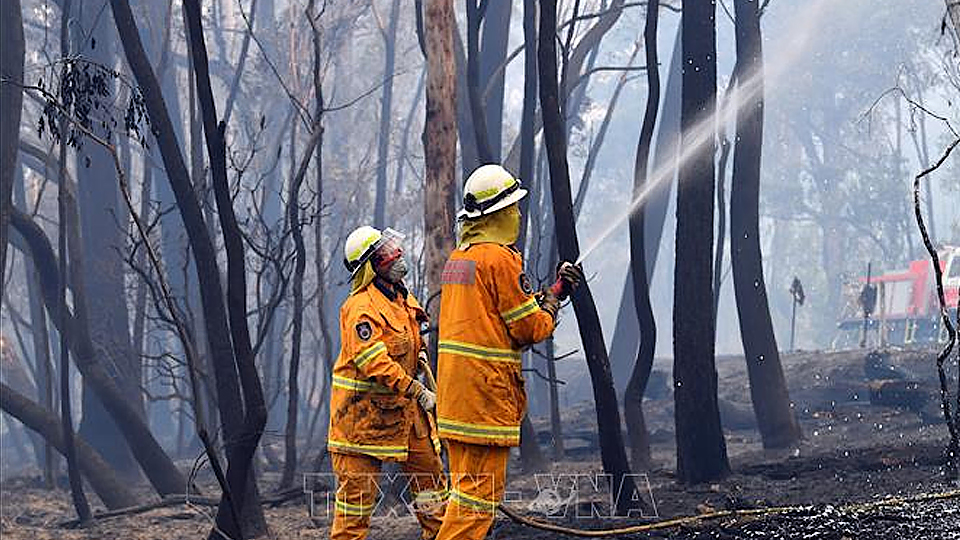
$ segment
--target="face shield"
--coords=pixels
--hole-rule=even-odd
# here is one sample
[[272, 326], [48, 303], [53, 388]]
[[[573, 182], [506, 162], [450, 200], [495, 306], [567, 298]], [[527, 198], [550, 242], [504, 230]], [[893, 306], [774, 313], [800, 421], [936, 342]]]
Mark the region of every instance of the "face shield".
[[390, 267], [391, 264], [403, 255], [402, 243], [405, 238], [404, 234], [391, 228], [385, 228], [372, 257], [373, 264], [376, 270], [383, 271]]

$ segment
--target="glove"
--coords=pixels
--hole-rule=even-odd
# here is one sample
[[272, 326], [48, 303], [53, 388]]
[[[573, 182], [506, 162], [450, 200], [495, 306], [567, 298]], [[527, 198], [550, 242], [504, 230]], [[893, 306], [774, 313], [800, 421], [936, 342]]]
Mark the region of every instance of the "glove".
[[553, 293], [554, 285], [543, 289], [536, 297], [541, 309], [549, 313], [555, 322], [559, 308], [560, 301], [554, 292]]
[[435, 394], [424, 386], [420, 381], [413, 379], [405, 392], [407, 396], [416, 399], [419, 405], [423, 410], [428, 412], [434, 409], [436, 405], [436, 398]]
[[557, 280], [551, 287], [552, 293], [556, 296], [559, 301], [563, 301], [573, 292], [577, 289], [584, 279], [583, 271], [581, 266], [572, 264], [568, 261], [564, 261], [558, 265], [557, 272]]

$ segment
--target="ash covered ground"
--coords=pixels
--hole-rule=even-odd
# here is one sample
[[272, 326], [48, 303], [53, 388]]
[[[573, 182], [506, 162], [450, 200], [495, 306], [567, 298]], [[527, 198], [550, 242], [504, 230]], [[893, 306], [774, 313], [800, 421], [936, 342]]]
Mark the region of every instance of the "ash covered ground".
[[[786, 507], [797, 507], [778, 515], [714, 519], [625, 538], [663, 537], [667, 538], [960, 539], [960, 498], [937, 498], [880, 505], [869, 504], [890, 498], [947, 493], [960, 487], [945, 480], [942, 468], [948, 430], [934, 414], [937, 395], [931, 395], [932, 406], [924, 409], [871, 405], [863, 367], [863, 351], [840, 353], [799, 353], [784, 358], [784, 365], [805, 438], [797, 452], [776, 454], [764, 452], [753, 424], [742, 359], [718, 359], [719, 386], [732, 474], [722, 481], [693, 487], [677, 485], [673, 473], [672, 400], [668, 394], [644, 403], [657, 467], [647, 475], [658, 520], [727, 510]], [[49, 492], [39, 488], [36, 477], [20, 475], [3, 481], [0, 532], [4, 539], [84, 539], [107, 538], [154, 539], [201, 538], [209, 529], [208, 508], [178, 505], [131, 516], [104, 519], [85, 529], [62, 526], [74, 516], [66, 490]], [[594, 529], [635, 525], [639, 519], [599, 517], [609, 513], [609, 494], [604, 485], [595, 494], [582, 489], [575, 498], [559, 483], [552, 500], [543, 497], [544, 478], [522, 473], [517, 461], [512, 463], [509, 490], [515, 508], [536, 519], [570, 527]], [[586, 403], [564, 409], [564, 428], [570, 435], [565, 459], [552, 464], [546, 474], [592, 476], [602, 471], [599, 455], [590, 434], [596, 431], [593, 407]], [[267, 507], [267, 518], [274, 538], [327, 538], [329, 519], [311, 520], [304, 497]], [[900, 372], [934, 390], [935, 371], [930, 351], [892, 352], [887, 359]], [[393, 516], [375, 516], [370, 539], [419, 538], [417, 523], [401, 507], [392, 507]], [[500, 514], [489, 539], [556, 539], [557, 534], [519, 525]], [[277, 479], [276, 473], [266, 469], [261, 484], [265, 493]], [[536, 419], [538, 430], [549, 431], [547, 419]]]

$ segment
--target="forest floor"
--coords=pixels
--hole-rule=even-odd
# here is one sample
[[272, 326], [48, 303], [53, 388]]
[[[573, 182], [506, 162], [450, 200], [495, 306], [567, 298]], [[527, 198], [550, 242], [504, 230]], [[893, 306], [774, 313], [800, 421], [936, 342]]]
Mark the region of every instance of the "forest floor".
[[[741, 361], [717, 361], [731, 474], [719, 483], [691, 487], [678, 485], [673, 474], [672, 398], [664, 397], [645, 401], [656, 467], [638, 482], [649, 504], [643, 517], [626, 518], [599, 517], [609, 515], [610, 494], [601, 481], [596, 491], [590, 479], [602, 469], [591, 433], [596, 431], [592, 405], [566, 407], [563, 426], [573, 437], [568, 439], [565, 459], [553, 463], [544, 475], [523, 474], [518, 463], [512, 461], [508, 494], [512, 509], [539, 520], [576, 528], [593, 529], [623, 527], [649, 521], [738, 509], [792, 507], [789, 511], [770, 515], [712, 519], [623, 538], [678, 538], [931, 539], [960, 539], [960, 501], [958, 497], [870, 504], [892, 498], [945, 493], [960, 487], [943, 479], [942, 464], [947, 435], [943, 422], [907, 409], [870, 405], [863, 377], [862, 353], [809, 353], [793, 355], [783, 361], [805, 439], [795, 452], [775, 454], [764, 451], [750, 419], [752, 413]], [[4, 540], [79, 539], [196, 539], [209, 531], [208, 508], [179, 505], [130, 516], [102, 519], [83, 529], [63, 526], [74, 517], [66, 490], [39, 490], [35, 477], [9, 477], [0, 486], [0, 535]], [[328, 538], [329, 517], [312, 520], [306, 499], [301, 497], [264, 509], [273, 539]], [[383, 505], [385, 515], [373, 517], [370, 539], [418, 539], [418, 525], [402, 505]], [[560, 537], [555, 533], [529, 528], [499, 515], [489, 538], [537, 540]], [[932, 370], [928, 354], [904, 353], [891, 355], [892, 362], [909, 376]], [[264, 491], [276, 481], [276, 473], [266, 472], [261, 483]], [[201, 478], [209, 493], [215, 492], [208, 478]], [[321, 502], [326, 493], [314, 493]], [[546, 491], [548, 481], [557, 489]], [[538, 420], [539, 431], [547, 428]]]

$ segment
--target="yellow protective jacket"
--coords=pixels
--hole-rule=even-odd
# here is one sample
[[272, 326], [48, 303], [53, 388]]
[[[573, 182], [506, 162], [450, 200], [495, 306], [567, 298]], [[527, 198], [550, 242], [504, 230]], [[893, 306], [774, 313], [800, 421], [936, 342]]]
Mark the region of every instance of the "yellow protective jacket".
[[476, 444], [499, 446], [518, 446], [520, 437], [520, 424], [526, 408], [526, 396], [521, 368], [521, 352], [523, 348], [548, 338], [555, 328], [552, 315], [541, 309], [534, 295], [528, 278], [523, 274], [520, 254], [511, 247], [495, 243], [479, 243], [454, 250], [443, 270], [439, 333], [437, 422], [441, 438]]
[[[388, 461], [403, 461], [407, 459], [410, 429], [421, 431], [428, 428], [422, 421], [418, 403], [404, 395], [417, 371], [418, 354], [423, 345], [420, 334], [420, 323], [426, 321], [426, 314], [414, 297], [401, 288], [394, 288], [378, 280], [374, 280], [348, 296], [340, 310], [341, 351], [334, 365], [330, 404], [328, 448], [331, 453], [362, 454]], [[439, 454], [439, 443], [432, 419], [428, 418], [430, 435]]]

